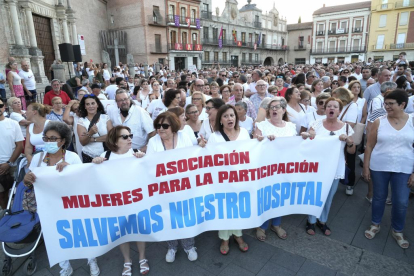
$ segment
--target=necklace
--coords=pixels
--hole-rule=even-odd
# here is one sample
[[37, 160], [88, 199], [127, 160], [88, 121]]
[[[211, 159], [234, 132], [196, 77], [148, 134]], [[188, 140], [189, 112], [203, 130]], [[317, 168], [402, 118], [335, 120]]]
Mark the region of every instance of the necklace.
[[[172, 143], [173, 141], [172, 145], [172, 149], [176, 148], [175, 147], [175, 141], [174, 143], [175, 139], [174, 141], [175, 136], [173, 133], [173, 137], [172, 141], [173, 139]], [[165, 152], [167, 150], [165, 146], [164, 141], [162, 139], [161, 137], [161, 141]]]
[[[50, 155], [48, 152], [46, 156], [43, 161], [43, 162], [47, 164], [47, 166], [51, 166], [50, 163]], [[62, 163], [66, 162], [65, 161], [65, 156], [66, 150], [62, 149]]]

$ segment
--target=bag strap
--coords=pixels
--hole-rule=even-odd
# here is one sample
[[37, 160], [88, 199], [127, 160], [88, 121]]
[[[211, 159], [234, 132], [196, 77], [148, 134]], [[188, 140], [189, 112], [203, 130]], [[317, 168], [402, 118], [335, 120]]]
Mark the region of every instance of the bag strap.
[[138, 149], [133, 149], [133, 152], [136, 153], [138, 152]]
[[344, 112], [340, 119], [342, 121], [343, 118], [352, 104], [353, 103], [349, 104], [349, 105]]
[[226, 141], [230, 141], [229, 137], [227, 136], [223, 130], [220, 130], [220, 132], [223, 137]]
[[90, 131], [90, 130], [96, 123], [98, 121], [101, 114], [100, 112], [97, 112], [94, 116], [91, 122], [90, 123], [89, 128], [88, 126], [88, 131]]
[[346, 123], [346, 133], [348, 137], [348, 133], [349, 125], [350, 124]]
[[316, 121], [315, 111], [312, 113], [315, 120]]
[[40, 167], [42, 161], [43, 161], [44, 152], [43, 150], [40, 154], [40, 157], [38, 162], [37, 167]]
[[111, 152], [112, 151], [108, 150], [105, 155], [106, 160], [109, 160], [110, 154], [111, 156]]
[[306, 114], [306, 112], [300, 103], [299, 105], [304, 113]]

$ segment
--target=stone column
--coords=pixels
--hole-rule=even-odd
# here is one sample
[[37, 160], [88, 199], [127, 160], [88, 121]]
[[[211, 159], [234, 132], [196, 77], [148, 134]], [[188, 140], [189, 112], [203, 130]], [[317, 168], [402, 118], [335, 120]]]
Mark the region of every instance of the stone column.
[[34, 25], [31, 8], [27, 6], [26, 8], [25, 6], [25, 10], [27, 21], [27, 25], [29, 33], [30, 45], [33, 48], [37, 48], [37, 43], [35, 31]]
[[362, 36], [361, 47], [366, 47], [365, 52], [367, 52], [368, 51], [367, 46], [368, 48], [368, 43], [366, 43], [366, 39], [368, 28], [367, 29], [368, 23], [368, 15], [364, 15], [363, 23], [361, 27], [362, 27]]
[[78, 36], [75, 22], [73, 22], [71, 23], [72, 39], [72, 43], [73, 45], [77, 45], [79, 44], [78, 40]]
[[63, 35], [64, 37], [64, 43], [70, 43], [69, 33], [68, 29], [67, 20], [66, 18], [62, 18]]
[[20, 46], [24, 46], [22, 36], [21, 34], [19, 21], [17, 9], [16, 3], [17, 5], [17, 0], [9, 0], [9, 6], [12, 24], [13, 32], [15, 40], [15, 44]]
[[352, 30], [353, 22], [353, 18], [351, 15], [348, 27], [348, 49], [346, 49], [350, 52], [352, 52], [352, 38], [351, 40], [352, 36]]
[[328, 42], [329, 25], [329, 21], [330, 20], [326, 19], [325, 24], [325, 41], [324, 43], [325, 45], [324, 44], [325, 48], [324, 46], [326, 52], [328, 52], [329, 43]]
[[316, 38], [317, 26], [316, 22], [314, 22], [313, 27], [313, 35], [312, 48], [314, 52], [316, 49]]

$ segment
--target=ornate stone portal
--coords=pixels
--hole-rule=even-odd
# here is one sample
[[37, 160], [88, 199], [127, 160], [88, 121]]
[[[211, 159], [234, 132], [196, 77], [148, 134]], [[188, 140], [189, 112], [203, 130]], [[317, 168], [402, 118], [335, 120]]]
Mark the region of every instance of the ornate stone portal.
[[100, 33], [100, 37], [101, 43], [103, 50], [109, 54], [112, 66], [118, 66], [120, 62], [127, 63], [127, 47], [126, 49], [127, 41], [127, 35], [125, 31], [111, 30], [107, 31], [103, 29]]

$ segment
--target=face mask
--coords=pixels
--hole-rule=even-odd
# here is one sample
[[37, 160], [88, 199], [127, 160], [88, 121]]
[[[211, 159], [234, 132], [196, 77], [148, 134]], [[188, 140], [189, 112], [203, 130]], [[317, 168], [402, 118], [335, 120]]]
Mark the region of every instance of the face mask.
[[58, 143], [56, 142], [45, 142], [44, 145], [45, 143], [44, 149], [47, 153], [54, 154], [61, 148], [59, 146], [58, 148]]

